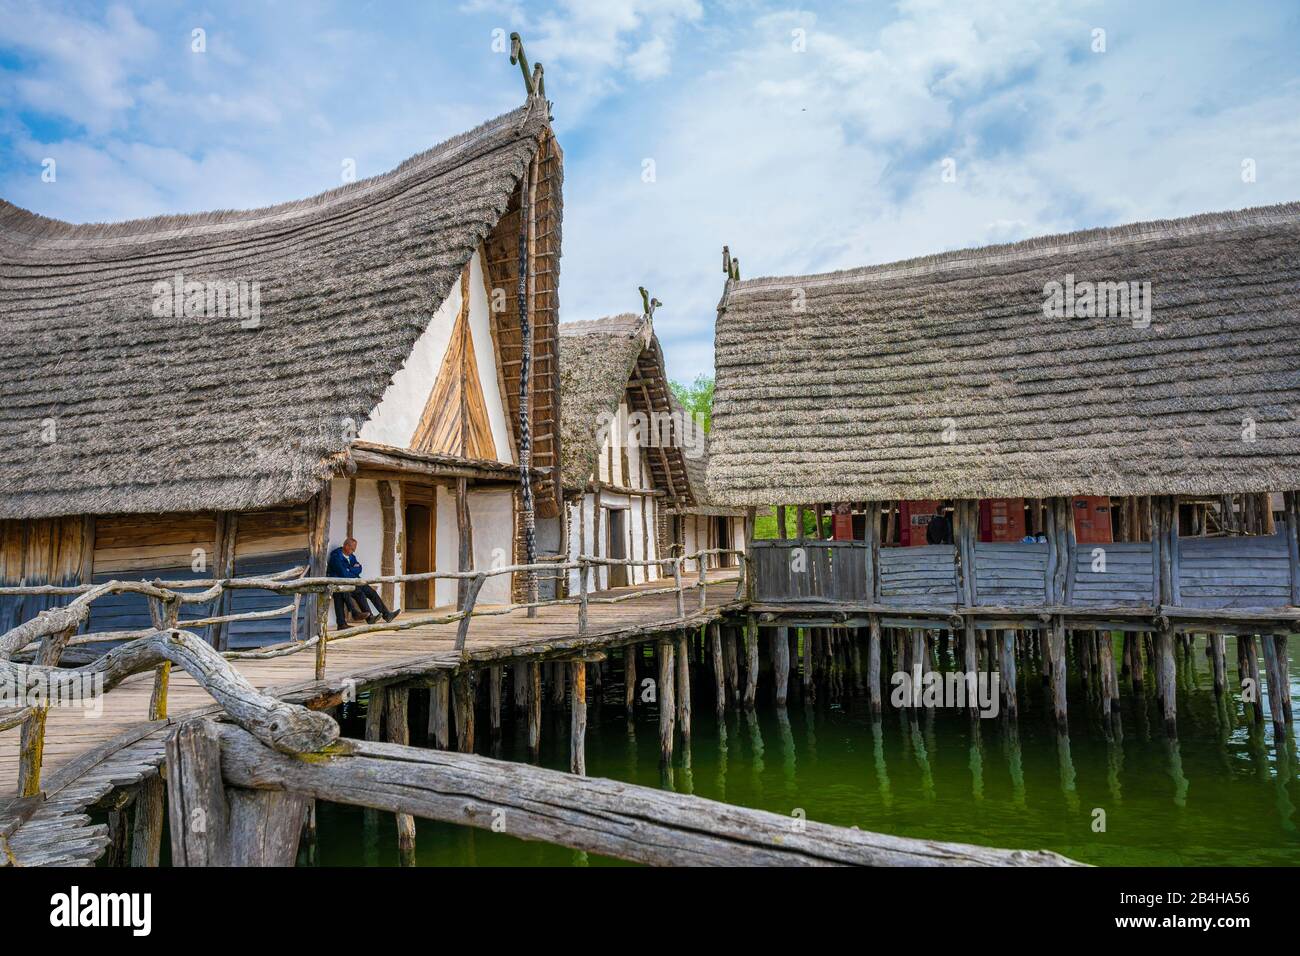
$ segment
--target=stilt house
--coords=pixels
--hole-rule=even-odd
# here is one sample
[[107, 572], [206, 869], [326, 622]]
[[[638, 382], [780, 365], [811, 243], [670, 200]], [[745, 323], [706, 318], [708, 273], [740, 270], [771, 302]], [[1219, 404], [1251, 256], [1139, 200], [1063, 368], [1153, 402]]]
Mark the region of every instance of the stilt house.
[[[0, 341], [11, 362], [6, 387], [9, 412], [0, 423], [0, 584], [70, 584], [117, 578], [179, 579], [259, 575], [303, 565], [323, 575], [328, 551], [353, 535], [366, 575], [503, 566], [525, 559], [529, 502], [542, 519], [559, 513], [558, 357], [556, 339], [562, 163], [544, 98], [532, 94], [523, 106], [410, 159], [389, 173], [273, 208], [85, 225], [55, 221], [0, 202]], [[213, 626], [209, 639], [222, 649], [276, 642], [306, 633], [311, 614]], [[147, 626], [150, 612], [138, 595], [94, 604], [91, 631]], [[418, 608], [455, 603], [455, 582], [383, 587], [389, 604]], [[187, 617], [245, 611], [283, 603], [272, 594], [240, 590], [224, 608], [187, 607]], [[0, 631], [37, 613], [50, 599], [0, 598]], [[510, 601], [512, 582], [503, 575], [484, 586], [480, 602]]]

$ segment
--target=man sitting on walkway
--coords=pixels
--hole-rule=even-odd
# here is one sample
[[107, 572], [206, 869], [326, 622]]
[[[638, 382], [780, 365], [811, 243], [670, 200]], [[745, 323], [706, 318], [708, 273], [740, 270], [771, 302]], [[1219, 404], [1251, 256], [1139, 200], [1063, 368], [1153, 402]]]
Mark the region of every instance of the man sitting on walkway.
[[[391, 622], [399, 613], [398, 609], [389, 610], [378, 593], [369, 584], [359, 584], [349, 593], [335, 592], [333, 596], [336, 624], [340, 628], [348, 627], [346, 612], [349, 605], [366, 617], [366, 624], [375, 624], [381, 614], [386, 622]], [[362, 566], [354, 555], [357, 545], [356, 539], [350, 537], [330, 552], [326, 574], [332, 578], [361, 578]], [[376, 613], [372, 613], [367, 609], [366, 600], [375, 608]]]

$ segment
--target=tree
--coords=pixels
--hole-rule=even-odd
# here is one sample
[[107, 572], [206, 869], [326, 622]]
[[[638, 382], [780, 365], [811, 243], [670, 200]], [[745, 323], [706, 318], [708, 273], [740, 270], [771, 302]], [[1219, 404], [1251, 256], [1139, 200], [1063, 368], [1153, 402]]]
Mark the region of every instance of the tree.
[[669, 383], [675, 397], [691, 417], [702, 424], [706, 435], [710, 432], [714, 389], [714, 377], [702, 374], [697, 376], [689, 386], [673, 380]]

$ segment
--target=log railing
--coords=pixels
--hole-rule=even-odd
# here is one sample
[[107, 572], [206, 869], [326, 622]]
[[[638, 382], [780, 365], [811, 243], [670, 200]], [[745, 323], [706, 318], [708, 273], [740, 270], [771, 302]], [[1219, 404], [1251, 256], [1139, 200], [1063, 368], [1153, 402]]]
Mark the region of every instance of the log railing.
[[[116, 581], [74, 586], [41, 585], [0, 587], [0, 595], [35, 594], [69, 597], [69, 603], [48, 609], [0, 636], [0, 702], [19, 701], [19, 706], [0, 711], [0, 730], [21, 728], [19, 795], [36, 796], [39, 792], [46, 717], [52, 702], [75, 704], [94, 700], [134, 674], [155, 671], [148, 718], [155, 721], [167, 717], [167, 694], [172, 666], [179, 665], [213, 696], [239, 725], [265, 744], [288, 754], [319, 750], [338, 737], [338, 726], [326, 715], [284, 703], [260, 693], [233, 668], [231, 660], [276, 658], [315, 649], [315, 679], [324, 677], [328, 644], [332, 641], [437, 624], [457, 623], [454, 651], [463, 658], [472, 619], [546, 606], [579, 605], [578, 636], [589, 635], [588, 607], [592, 604], [611, 604], [666, 593], [677, 593], [677, 615], [663, 624], [686, 622], [685, 591], [699, 589], [701, 610], [707, 607], [707, 573], [690, 585], [682, 581], [683, 562], [711, 554], [742, 552], [709, 549], [672, 558], [635, 560], [582, 556], [572, 560], [462, 572], [426, 572], [359, 579], [308, 577], [301, 566], [268, 577], [177, 581]], [[332, 594], [350, 591], [363, 584], [408, 583], [440, 579], [468, 581], [463, 607], [451, 613], [432, 613], [384, 623], [326, 629]], [[261, 619], [291, 612], [295, 619], [304, 594], [317, 594], [314, 635], [253, 651], [218, 651], [193, 630], [204, 625]], [[498, 575], [534, 572], [563, 573], [578, 569], [581, 586], [579, 596], [477, 608], [479, 595], [486, 581]], [[125, 593], [139, 594], [150, 602], [152, 629], [76, 634], [88, 622], [92, 604], [100, 598]], [[592, 567], [618, 565], [633, 566], [672, 565], [674, 585], [601, 596], [588, 594], [587, 580]], [[275, 611], [247, 612], [181, 621], [183, 606], [212, 602], [227, 590], [262, 589], [286, 595], [291, 601]], [[76, 667], [58, 666], [65, 647], [109, 642], [117, 645], [89, 663]], [[746, 587], [743, 569], [735, 593], [740, 600]]]

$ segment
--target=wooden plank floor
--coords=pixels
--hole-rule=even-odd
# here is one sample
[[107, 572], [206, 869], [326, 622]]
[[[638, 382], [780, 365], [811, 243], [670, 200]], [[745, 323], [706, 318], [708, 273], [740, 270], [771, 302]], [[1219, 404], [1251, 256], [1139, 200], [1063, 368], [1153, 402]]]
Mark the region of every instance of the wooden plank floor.
[[[361, 691], [369, 680], [417, 675], [457, 664], [454, 648], [455, 623], [364, 635], [331, 643], [328, 649], [326, 683], [336, 687], [346, 678], [355, 678]], [[51, 708], [47, 722], [43, 776], [47, 779], [70, 760], [145, 722], [153, 684], [153, 673], [133, 676], [103, 697], [103, 713], [95, 717], [77, 708]], [[521, 610], [505, 615], [474, 618], [470, 627], [466, 650], [474, 661], [542, 655], [577, 640], [577, 606], [541, 607], [533, 619]], [[666, 594], [641, 596], [618, 604], [592, 604], [589, 609], [589, 634], [582, 644], [595, 646], [625, 644], [630, 636], [663, 628], [676, 620], [676, 596]], [[314, 687], [314, 648], [290, 656], [262, 661], [234, 661], [236, 668], [252, 685], [295, 700], [312, 696], [303, 689]], [[173, 718], [212, 706], [214, 700], [184, 672], [174, 669], [169, 689], [169, 716]], [[19, 733], [16, 729], [0, 733], [0, 807], [17, 791]], [[708, 608], [700, 611], [697, 590], [686, 593], [686, 612], [693, 626], [718, 616], [735, 598], [735, 583], [729, 582], [708, 588]], [[607, 593], [623, 593], [665, 586], [662, 582]], [[735, 570], [711, 572], [709, 578], [734, 576]]]

